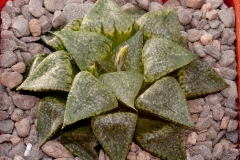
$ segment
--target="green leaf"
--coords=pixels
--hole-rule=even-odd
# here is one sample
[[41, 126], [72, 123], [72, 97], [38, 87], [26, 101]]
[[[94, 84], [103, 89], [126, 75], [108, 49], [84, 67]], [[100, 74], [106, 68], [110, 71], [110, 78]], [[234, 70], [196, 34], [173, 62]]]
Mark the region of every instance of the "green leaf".
[[[53, 30], [52, 32], [45, 34], [47, 35], [43, 35], [42, 34], [41, 39], [47, 46], [56, 51], [61, 50], [66, 50], [62, 43], [60, 39], [56, 37], [53, 33], [55, 32]], [[78, 19], [74, 19], [69, 22], [62, 30], [63, 31], [78, 31], [80, 30], [81, 22], [82, 24], [82, 19], [80, 18]], [[59, 29], [54, 30], [56, 31]]]
[[202, 96], [213, 93], [218, 92], [230, 86], [221, 78], [221, 77], [215, 70], [206, 64], [198, 60], [194, 61], [188, 65], [182, 68], [178, 71], [178, 81], [187, 99], [188, 98], [192, 98], [200, 96]]
[[143, 76], [140, 74], [136, 72], [132, 71], [122, 71], [118, 72], [112, 72], [104, 74], [102, 74], [99, 78], [104, 84], [110, 88], [120, 102], [131, 108], [135, 109], [134, 106], [135, 99], [141, 88], [143, 81]]
[[178, 43], [180, 35], [180, 24], [179, 22], [177, 13], [175, 9], [160, 9], [162, 10], [157, 10], [151, 11], [145, 14], [139, 18], [136, 22], [137, 25], [141, 28], [143, 28], [145, 40], [149, 38], [156, 37], [165, 38], [177, 43]]
[[93, 32], [72, 31], [60, 31], [54, 33], [56, 36], [60, 38], [67, 50], [72, 56], [75, 62], [78, 66], [81, 71], [87, 71], [89, 70], [91, 66], [95, 64], [95, 61], [101, 61], [108, 58], [111, 54], [112, 44], [111, 40], [104, 36]]
[[123, 11], [129, 16], [129, 17], [132, 21], [136, 21], [137, 20], [143, 15], [147, 12], [142, 9], [138, 7], [130, 7], [132, 8], [128, 8]]
[[90, 73], [86, 71], [81, 71], [83, 72], [80, 72], [76, 75], [67, 100], [66, 108], [64, 118], [64, 122], [63, 127], [74, 123], [80, 120], [91, 118], [98, 115], [108, 112], [118, 107], [118, 103], [115, 97], [108, 87], [107, 87], [99, 80]]
[[[128, 52], [123, 68], [128, 71], [135, 71], [141, 73], [142, 73], [142, 57], [143, 39], [143, 34], [142, 30], [139, 30], [136, 34], [113, 50], [113, 53], [116, 53], [122, 47], [127, 45], [128, 47]], [[114, 54], [113, 55], [113, 59], [115, 59], [116, 55]]]
[[180, 68], [188, 64], [192, 61], [197, 58], [197, 55], [193, 53], [179, 45], [166, 39], [160, 38], [150, 38], [145, 44], [143, 50], [142, 56], [142, 60], [144, 68], [144, 80], [147, 82], [153, 82], [158, 79], [166, 75], [171, 72]]
[[47, 96], [40, 101], [38, 110], [37, 115], [37, 125], [38, 135], [39, 145], [38, 143], [39, 148], [56, 133], [60, 130], [63, 123], [66, 100], [56, 96]]
[[64, 131], [61, 136], [61, 142], [66, 149], [70, 151], [73, 155], [79, 157], [84, 160], [98, 160], [98, 154], [94, 147], [98, 146], [98, 142], [95, 136], [94, 135], [90, 125], [88, 126], [83, 126], [72, 130]]
[[39, 92], [46, 91], [62, 91], [69, 92], [73, 79], [74, 76], [71, 62], [70, 61], [70, 57], [68, 53], [64, 51], [58, 51], [51, 54], [42, 61], [36, 68], [32, 73], [17, 89], [18, 90], [23, 90]]
[[126, 13], [124, 13], [122, 9], [118, 6], [114, 0], [98, 0], [93, 7], [89, 12], [84, 18], [82, 22], [81, 29], [82, 30], [84, 30], [94, 32], [105, 35], [113, 41], [113, 45], [116, 46], [120, 44], [126, 40], [131, 36], [132, 30], [132, 22], [128, 17]]
[[99, 116], [92, 119], [91, 124], [93, 131], [95, 135], [106, 152], [107, 152], [111, 159], [116, 160], [125, 160], [127, 156], [130, 146], [132, 142], [133, 136], [135, 130], [137, 119], [137, 114], [135, 114], [127, 112], [117, 112], [119, 113], [115, 113], [104, 115]]
[[138, 118], [136, 130], [134, 137], [134, 141], [142, 148], [149, 152], [153, 155], [165, 160], [184, 160], [186, 159], [186, 155], [184, 139], [184, 129], [179, 127], [176, 125], [155, 120], [144, 118]]
[[27, 62], [26, 67], [26, 69], [23, 76], [24, 76], [24, 80], [29, 76], [42, 61], [50, 54], [43, 53], [39, 53], [35, 55]]
[[161, 118], [186, 127], [194, 127], [194, 123], [193, 123], [191, 118], [190, 113], [186, 99], [177, 81], [172, 77], [165, 77], [157, 81], [152, 85], [142, 94], [138, 97], [135, 103], [136, 103], [136, 109], [141, 111], [155, 115]]

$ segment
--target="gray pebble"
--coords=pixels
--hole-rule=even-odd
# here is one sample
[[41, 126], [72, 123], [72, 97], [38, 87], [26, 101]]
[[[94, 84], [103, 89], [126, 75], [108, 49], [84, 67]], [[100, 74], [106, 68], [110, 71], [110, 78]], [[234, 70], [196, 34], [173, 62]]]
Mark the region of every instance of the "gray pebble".
[[18, 143], [16, 146], [15, 145], [9, 153], [9, 157], [11, 158], [14, 158], [16, 154], [17, 155], [22, 156], [23, 158], [26, 147], [24, 143], [25, 142], [22, 142]]
[[54, 13], [56, 11], [61, 11], [64, 7], [63, 0], [44, 0], [44, 5], [46, 9], [50, 12]]
[[209, 106], [208, 105], [204, 105], [203, 113], [202, 111], [199, 116], [200, 118], [204, 118], [208, 116], [212, 113]]
[[221, 31], [216, 30], [218, 29], [212, 29], [212, 28], [207, 31], [207, 32], [212, 35], [212, 38], [215, 39], [219, 38], [221, 35]]
[[231, 97], [235, 99], [239, 98], [238, 97], [237, 88], [236, 82], [234, 81], [229, 80], [225, 80], [226, 83], [229, 84], [230, 87], [227, 88], [222, 91], [221, 90], [221, 94], [225, 97]]
[[5, 5], [2, 9], [2, 11], [6, 11], [10, 16], [12, 19], [15, 15], [15, 12], [13, 6], [13, 1], [7, 1]]
[[195, 156], [191, 157], [191, 160], [204, 160], [204, 157], [202, 155], [198, 154], [199, 155], [193, 155]]
[[29, 5], [29, 11], [33, 16], [37, 18], [42, 16], [44, 13], [45, 15], [46, 9], [42, 7], [43, 5], [43, 0], [39, 1], [40, 0], [30, 0]]
[[215, 146], [224, 136], [226, 132], [226, 130], [221, 130], [223, 131], [218, 132], [217, 137], [211, 142], [213, 142], [213, 146]]
[[14, 122], [13, 121], [8, 119], [9, 120], [6, 120], [0, 121], [0, 133], [3, 134], [11, 134], [13, 130], [14, 126]]
[[205, 57], [206, 55], [206, 53], [204, 51], [204, 47], [201, 43], [197, 42], [196, 41], [193, 45], [194, 52], [200, 56], [201, 57]]
[[34, 145], [38, 144], [38, 133], [35, 125], [31, 125], [31, 127], [28, 137], [24, 138], [24, 139], [25, 144], [32, 143], [30, 144]]
[[[1, 160], [2, 156], [8, 156], [9, 153], [13, 146], [11, 143], [5, 142], [6, 143], [2, 143], [0, 146], [0, 158]], [[5, 159], [8, 160], [10, 159]], [[4, 158], [3, 160], [5, 160]]]
[[223, 44], [232, 45], [236, 39], [236, 35], [234, 31], [232, 29], [228, 28], [224, 28], [222, 34], [221, 44]]
[[176, 12], [178, 13], [178, 17], [179, 21], [182, 25], [186, 25], [190, 23], [192, 19], [192, 12], [188, 11], [190, 10], [184, 9], [180, 9]]
[[224, 78], [230, 80], [236, 80], [237, 75], [237, 71], [234, 70], [229, 68], [221, 67], [220, 70], [221, 74], [223, 77]]
[[27, 3], [25, 0], [14, 0], [13, 2], [13, 6], [16, 7], [20, 7], [20, 8]]
[[235, 98], [230, 96], [230, 97], [223, 99], [225, 100], [221, 103], [226, 107], [234, 110], [237, 110], [238, 109], [236, 100], [238, 99]]
[[228, 124], [228, 126], [227, 131], [230, 132], [235, 131], [237, 129], [238, 125], [238, 121], [236, 120], [230, 120]]
[[8, 51], [6, 51], [2, 56], [1, 63], [1, 67], [4, 68], [8, 68], [12, 66], [17, 63], [17, 59], [18, 61], [17, 56], [14, 52]]
[[234, 51], [230, 50], [225, 50], [227, 51], [222, 51], [223, 54], [222, 55], [221, 59], [219, 61], [220, 66], [222, 67], [226, 67], [232, 64], [236, 59], [236, 55]]
[[223, 118], [224, 114], [224, 108], [222, 107], [217, 107], [215, 108], [216, 107], [212, 108], [212, 115], [214, 120], [219, 121]]
[[224, 149], [224, 145], [222, 143], [218, 143], [214, 146], [213, 153], [213, 158], [216, 159], [221, 159], [222, 157], [222, 156]]
[[53, 28], [56, 28], [62, 25], [66, 22], [66, 16], [60, 11], [56, 11], [55, 13], [54, 11], [54, 16], [52, 20], [52, 24]]
[[214, 46], [210, 45], [206, 45], [204, 48], [205, 53], [206, 53], [216, 59], [219, 60], [221, 59], [221, 52]]
[[31, 13], [30, 14], [28, 7], [29, 9], [29, 5], [25, 5], [21, 7], [21, 11], [23, 16], [28, 20], [34, 19], [33, 18], [33, 17]]
[[23, 117], [24, 113], [24, 111], [18, 108], [16, 108], [15, 110], [14, 108], [13, 114], [12, 112], [11, 118], [13, 121], [17, 121], [21, 119]]
[[50, 18], [49, 17], [49, 16], [42, 15], [39, 19], [40, 25], [41, 23], [42, 34], [44, 34], [51, 30], [52, 28], [52, 23]]
[[191, 42], [195, 42], [199, 40], [201, 36], [201, 32], [199, 30], [195, 29], [191, 29], [187, 31], [188, 35], [188, 40]]
[[223, 10], [219, 10], [218, 13], [220, 19], [227, 28], [231, 27], [233, 23], [234, 20], [235, 22], [235, 18], [232, 16], [234, 16], [230, 10], [228, 9], [221, 9]]
[[209, 24], [211, 28], [217, 28], [220, 23], [221, 22], [217, 19], [213, 19], [215, 20], [208, 21], [208, 25]]
[[207, 55], [203, 58], [203, 62], [204, 62], [209, 65], [209, 66], [214, 67], [216, 63], [216, 59], [211, 56]]
[[31, 59], [32, 55], [28, 52], [21, 52], [21, 55], [23, 59], [23, 62], [26, 63]]
[[41, 52], [43, 52], [44, 46], [38, 43], [28, 43], [29, 47], [28, 51], [33, 55], [35, 55]]
[[83, 4], [83, 0], [63, 0], [64, 4], [65, 7], [67, 4], [74, 3]]
[[44, 154], [42, 151], [43, 150], [39, 150], [37, 145], [34, 145], [31, 149], [31, 150], [29, 154], [26, 158], [26, 160], [34, 160], [32, 159], [37, 160], [41, 160], [43, 158]]
[[215, 9], [222, 5], [223, 4], [223, 0], [206, 0], [206, 3], [211, 3], [213, 9]]
[[29, 95], [15, 94], [13, 97], [13, 101], [15, 105], [19, 108], [23, 110], [28, 110], [34, 107], [38, 100], [39, 99], [34, 96]]
[[207, 160], [211, 160], [212, 157], [211, 150], [207, 147], [203, 145], [195, 145], [197, 146], [190, 147], [189, 150], [190, 155], [196, 155], [200, 154], [201, 155]]
[[31, 42], [34, 42], [40, 40], [40, 37], [37, 37], [29, 36], [27, 37], [22, 37], [20, 40], [24, 42], [29, 42], [27, 43]]
[[215, 139], [217, 136], [217, 132], [214, 128], [213, 126], [210, 126], [207, 132], [206, 133], [206, 140], [211, 142], [211, 147], [212, 145], [212, 141], [211, 140]]
[[230, 148], [232, 149], [228, 149], [223, 152], [223, 156], [222, 160], [236, 160], [236, 159], [239, 155], [239, 153], [238, 149]]
[[197, 19], [199, 22], [201, 20], [202, 16], [202, 11], [201, 10], [197, 10], [193, 13], [193, 17]]
[[200, 30], [204, 29], [204, 26], [209, 22], [205, 19], [201, 19], [196, 28], [196, 29]]
[[188, 24], [190, 24], [192, 28], [196, 28], [199, 23], [199, 22], [196, 18], [192, 18], [191, 22]]
[[2, 29], [4, 30], [6, 30], [10, 27], [11, 23], [11, 17], [9, 15], [6, 11], [2, 11], [1, 13], [2, 25]]
[[24, 16], [22, 15], [17, 16], [19, 17], [15, 17], [12, 21], [12, 27], [11, 25], [14, 35], [19, 38], [20, 37], [28, 36], [30, 33], [29, 27], [28, 24], [28, 20], [24, 18]]
[[[228, 45], [221, 45], [221, 51], [223, 52], [224, 51], [231, 50], [231, 47]], [[234, 54], [235, 54], [235, 53], [234, 52]]]
[[0, 121], [7, 119], [9, 116], [8, 112], [4, 111], [0, 111]]
[[225, 116], [231, 117], [229, 118], [231, 119], [235, 119], [238, 114], [237, 111], [235, 111], [229, 108], [225, 108]]
[[212, 116], [210, 115], [205, 118], [199, 118], [197, 124], [195, 126], [196, 129], [200, 131], [208, 129], [211, 125], [212, 120]]
[[236, 144], [238, 141], [238, 130], [236, 130], [232, 132], [226, 132], [226, 139], [227, 139]]

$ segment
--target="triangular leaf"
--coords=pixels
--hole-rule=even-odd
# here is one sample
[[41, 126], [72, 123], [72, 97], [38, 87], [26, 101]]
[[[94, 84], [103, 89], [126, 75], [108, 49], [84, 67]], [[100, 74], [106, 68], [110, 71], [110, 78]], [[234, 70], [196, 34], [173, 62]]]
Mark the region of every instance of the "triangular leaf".
[[142, 118], [138, 118], [136, 130], [134, 137], [134, 141], [141, 147], [152, 154], [153, 155], [158, 157], [162, 159], [171, 160], [185, 160], [186, 158], [186, 152], [184, 140], [184, 129], [179, 127], [176, 125], [159, 121], [150, 119]]
[[72, 31], [61, 31], [53, 33], [60, 38], [67, 50], [72, 56], [74, 60], [78, 66], [80, 70], [84, 71], [88, 71], [90, 67], [90, 66], [94, 65], [95, 61], [97, 62], [108, 58], [110, 54], [110, 52], [112, 48], [112, 44], [111, 40], [104, 36], [93, 32]]
[[63, 123], [66, 100], [56, 96], [47, 96], [40, 101], [38, 110], [37, 115], [37, 127], [38, 133], [39, 145], [38, 143], [39, 148], [56, 133], [60, 130]]
[[150, 38], [145, 44], [143, 50], [142, 56], [142, 60], [144, 68], [144, 80], [147, 82], [153, 82], [158, 79], [173, 71], [178, 69], [188, 64], [192, 61], [197, 58], [197, 55], [192, 53], [188, 50], [177, 44], [169, 40], [160, 38]]
[[143, 28], [145, 40], [149, 38], [156, 37], [165, 38], [177, 43], [178, 43], [180, 35], [180, 24], [179, 22], [177, 13], [175, 9], [160, 9], [162, 10], [157, 10], [151, 11], [145, 14], [139, 18], [136, 22], [137, 25], [141, 28]]
[[221, 78], [221, 77], [215, 70], [206, 64], [198, 60], [197, 60], [195, 61], [194, 61], [188, 65], [182, 68], [178, 71], [178, 81], [184, 93], [187, 98], [192, 98], [200, 96], [202, 96], [220, 91], [230, 86]]
[[118, 106], [118, 103], [115, 97], [112, 93], [108, 87], [107, 87], [99, 80], [90, 73], [86, 71], [81, 71], [83, 72], [80, 72], [76, 75], [67, 100], [66, 109], [64, 117], [64, 122], [63, 127], [84, 119], [91, 118], [98, 115], [108, 112], [112, 110]]
[[26, 69], [24, 73], [24, 79], [26, 79], [35, 69], [49, 54], [43, 53], [38, 53], [29, 60], [26, 65]]
[[90, 125], [88, 126], [83, 126], [72, 130], [66, 131], [63, 132], [61, 136], [61, 142], [65, 148], [71, 152], [74, 156], [81, 157], [81, 159], [86, 160], [98, 160], [98, 154], [94, 147], [98, 146], [98, 142], [95, 136], [94, 135]]
[[118, 6], [114, 0], [98, 0], [93, 7], [89, 12], [84, 18], [82, 22], [81, 29], [82, 30], [84, 30], [94, 32], [105, 35], [113, 41], [113, 45], [116, 46], [128, 39], [131, 35], [132, 29], [132, 22], [128, 17], [126, 13], [124, 13], [122, 9]]
[[139, 19], [142, 15], [146, 13], [147, 12], [142, 9], [138, 7], [131, 7], [124, 10], [124, 11], [129, 17], [132, 21], [135, 21]]
[[104, 74], [102, 74], [99, 78], [104, 84], [110, 88], [120, 102], [131, 108], [135, 109], [134, 106], [135, 99], [141, 88], [143, 81], [143, 76], [140, 74], [136, 72], [130, 71], [122, 71], [118, 72], [112, 72]]
[[136, 109], [141, 111], [144, 112], [150, 113], [157, 116], [161, 118], [172, 122], [178, 124], [182, 125], [186, 127], [193, 127], [194, 125], [191, 118], [190, 113], [186, 99], [177, 81], [172, 77], [165, 77], [157, 81], [152, 85], [142, 94], [137, 98], [136, 103]]
[[43, 91], [63, 91], [68, 92], [70, 89], [73, 79], [74, 75], [72, 65], [70, 61], [70, 57], [68, 53], [64, 51], [58, 51], [51, 54], [42, 61], [33, 72], [17, 89], [18, 90], [24, 90], [40, 92]]
[[132, 140], [136, 125], [137, 119], [137, 115], [132, 113], [124, 112], [120, 112], [116, 113], [104, 115], [99, 116], [92, 119], [91, 124], [93, 131], [95, 135], [104, 149], [113, 160], [125, 160], [127, 156]]

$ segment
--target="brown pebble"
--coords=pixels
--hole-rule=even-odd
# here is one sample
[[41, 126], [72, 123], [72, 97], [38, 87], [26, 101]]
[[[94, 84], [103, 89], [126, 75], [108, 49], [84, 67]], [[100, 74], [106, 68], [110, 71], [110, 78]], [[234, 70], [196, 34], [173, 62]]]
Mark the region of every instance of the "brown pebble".
[[14, 71], [20, 73], [24, 73], [26, 69], [26, 67], [25, 63], [21, 62], [20, 62], [16, 64], [11, 67], [13, 70]]

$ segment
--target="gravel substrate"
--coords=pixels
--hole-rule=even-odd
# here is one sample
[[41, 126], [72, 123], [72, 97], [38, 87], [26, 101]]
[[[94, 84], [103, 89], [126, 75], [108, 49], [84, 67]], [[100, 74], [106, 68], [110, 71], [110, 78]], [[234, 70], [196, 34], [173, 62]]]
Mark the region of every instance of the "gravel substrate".
[[[24, 73], [26, 67], [25, 63], [34, 55], [40, 52], [51, 53], [49, 49], [39, 43], [40, 35], [44, 34], [54, 28], [58, 27], [74, 18], [83, 17], [93, 6], [94, 2], [90, 0], [17, 0], [13, 1], [9, 0], [1, 13], [2, 23], [0, 65], [0, 138], [0, 160], [40, 160], [38, 159], [49, 160], [53, 159], [62, 160], [80, 160], [81, 158], [73, 157], [61, 144], [58, 139], [50, 140], [39, 150], [37, 149], [38, 137], [35, 123], [36, 113], [40, 99], [30, 95], [23, 95], [15, 91], [14, 88], [22, 83], [23, 78], [22, 73]], [[166, 7], [176, 7], [181, 25], [181, 34], [189, 40], [188, 44], [191, 51], [197, 54], [206, 63], [211, 66], [223, 77], [230, 87], [218, 93], [209, 95], [208, 96], [188, 101], [192, 119], [195, 124], [195, 130], [186, 130], [186, 144], [188, 160], [224, 160], [233, 160], [238, 159], [239, 151], [237, 148], [238, 136], [237, 106], [236, 101], [238, 96], [236, 80], [237, 74], [236, 68], [237, 66], [234, 42], [236, 38], [235, 31], [235, 14], [233, 8], [228, 8], [223, 2], [223, 0], [181, 0], [180, 2], [176, 0], [170, 0], [166, 3], [162, 4], [161, 0], [116, 0], [119, 5], [124, 9], [136, 4], [149, 11], [159, 9]], [[127, 159], [130, 160], [159, 160], [132, 143]], [[99, 160], [109, 160], [108, 156], [101, 150], [99, 154]], [[32, 146], [29, 155], [25, 151], [27, 146]]]

